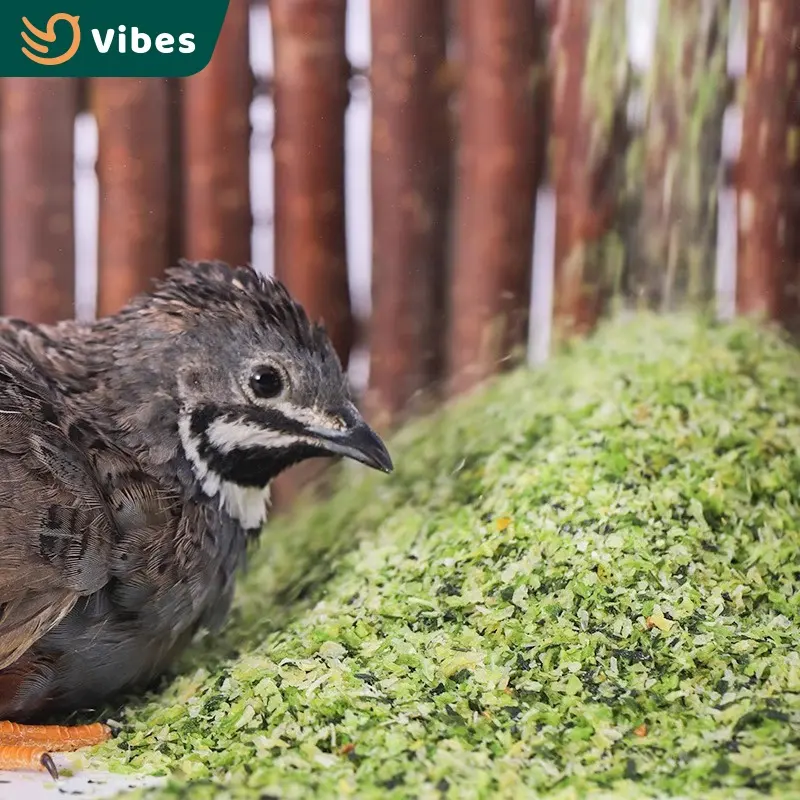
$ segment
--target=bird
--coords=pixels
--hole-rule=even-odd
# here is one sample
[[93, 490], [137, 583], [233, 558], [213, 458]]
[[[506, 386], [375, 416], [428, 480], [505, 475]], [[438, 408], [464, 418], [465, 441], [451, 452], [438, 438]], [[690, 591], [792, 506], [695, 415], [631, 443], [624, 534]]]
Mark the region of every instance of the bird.
[[313, 322], [280, 281], [262, 275], [249, 266], [231, 266], [222, 261], [181, 261], [116, 314], [90, 322], [68, 320], [41, 326], [11, 317], [0, 321], [0, 769], [43, 769], [58, 777], [51, 753], [99, 743], [112, 734], [103, 723], [72, 727], [40, 724], [45, 718], [96, 707], [122, 694], [151, 686], [201, 630], [219, 631], [229, 612], [236, 578], [268, 517], [271, 482], [286, 469], [310, 457], [344, 457], [389, 474], [394, 466], [385, 444], [359, 412], [345, 374], [322, 323]]

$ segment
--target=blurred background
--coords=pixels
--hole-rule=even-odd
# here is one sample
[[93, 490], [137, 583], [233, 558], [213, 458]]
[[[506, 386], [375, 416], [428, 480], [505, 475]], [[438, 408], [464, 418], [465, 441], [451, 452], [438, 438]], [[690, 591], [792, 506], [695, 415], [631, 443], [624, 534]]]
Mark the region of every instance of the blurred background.
[[2, 313], [40, 322], [113, 313], [179, 258], [219, 258], [281, 277], [314, 317], [322, 317], [374, 423], [383, 429], [522, 360], [540, 364], [560, 342], [589, 333], [603, 315], [627, 308], [676, 309], [688, 306], [726, 318], [738, 313], [766, 315], [793, 327], [797, 309], [800, 120], [800, 3], [781, 0], [233, 0], [208, 69], [186, 80], [3, 79], [0, 83], [0, 297]]

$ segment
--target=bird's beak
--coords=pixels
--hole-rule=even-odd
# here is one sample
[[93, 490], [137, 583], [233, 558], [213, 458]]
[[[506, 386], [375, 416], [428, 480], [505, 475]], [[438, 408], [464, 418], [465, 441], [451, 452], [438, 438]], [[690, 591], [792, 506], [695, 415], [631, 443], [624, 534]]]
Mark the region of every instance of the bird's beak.
[[358, 420], [355, 425], [345, 430], [338, 431], [317, 428], [313, 431], [323, 447], [333, 454], [340, 455], [350, 458], [382, 472], [389, 473], [393, 471], [393, 463], [390, 455], [382, 440], [364, 420]]

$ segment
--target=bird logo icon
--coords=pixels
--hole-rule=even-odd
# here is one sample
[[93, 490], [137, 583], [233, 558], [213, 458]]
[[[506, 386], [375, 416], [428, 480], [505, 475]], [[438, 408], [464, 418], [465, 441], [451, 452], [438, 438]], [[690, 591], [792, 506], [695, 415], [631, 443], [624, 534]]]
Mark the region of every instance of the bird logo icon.
[[[22, 51], [25, 56], [36, 63], [43, 65], [53, 66], [65, 63], [73, 57], [79, 48], [81, 39], [81, 33], [79, 25], [79, 17], [62, 12], [53, 14], [47, 22], [46, 30], [41, 30], [34, 26], [26, 17], [22, 16], [22, 22], [31, 34], [41, 41], [36, 41], [23, 30], [20, 34], [28, 47], [22, 46]], [[60, 21], [65, 21], [70, 24], [72, 31], [72, 40], [68, 48], [61, 54], [57, 56], [47, 56], [49, 46], [56, 41], [55, 24]]]

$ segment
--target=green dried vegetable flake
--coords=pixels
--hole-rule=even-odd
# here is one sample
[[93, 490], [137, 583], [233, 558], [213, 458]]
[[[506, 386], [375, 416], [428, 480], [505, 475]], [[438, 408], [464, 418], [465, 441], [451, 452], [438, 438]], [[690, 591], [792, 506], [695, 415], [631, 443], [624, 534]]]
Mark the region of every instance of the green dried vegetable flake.
[[121, 734], [89, 757], [95, 767], [171, 776], [152, 798], [348, 797], [371, 798], [634, 798], [676, 796], [701, 798], [800, 797], [800, 356], [775, 333], [743, 323], [715, 327], [692, 319], [641, 317], [609, 325], [538, 372], [520, 371], [400, 433], [390, 445], [398, 469], [390, 479], [348, 464], [342, 468], [342, 488], [331, 500], [270, 523], [242, 584], [232, 621], [222, 636], [198, 642], [171, 685], [127, 709]]

